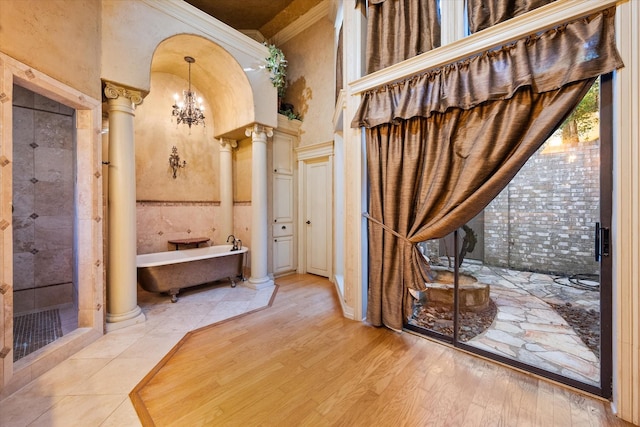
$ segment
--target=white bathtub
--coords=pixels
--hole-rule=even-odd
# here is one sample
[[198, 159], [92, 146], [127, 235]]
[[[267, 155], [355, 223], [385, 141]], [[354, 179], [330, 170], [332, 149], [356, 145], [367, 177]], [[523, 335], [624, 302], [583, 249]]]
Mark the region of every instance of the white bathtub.
[[176, 302], [178, 293], [180, 289], [203, 284], [227, 278], [231, 281], [231, 286], [235, 287], [237, 279], [243, 279], [243, 260], [248, 248], [244, 246], [238, 250], [232, 251], [232, 245], [219, 245], [199, 248], [137, 255], [137, 276], [138, 282], [143, 289], [152, 292], [167, 292], [171, 297], [172, 302]]

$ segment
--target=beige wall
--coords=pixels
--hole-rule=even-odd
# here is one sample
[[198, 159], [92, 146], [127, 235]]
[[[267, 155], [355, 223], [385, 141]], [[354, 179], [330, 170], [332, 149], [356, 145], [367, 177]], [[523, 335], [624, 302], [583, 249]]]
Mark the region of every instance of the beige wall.
[[[100, 57], [101, 1], [29, 0], [22, 0], [15, 2], [0, 0], [0, 51], [27, 65], [31, 66], [57, 80], [94, 98], [100, 99], [101, 90], [100, 81]], [[19, 3], [20, 7], [16, 7], [14, 3]]]
[[[208, 237], [211, 244], [223, 244], [227, 237], [220, 234], [218, 223], [220, 197], [219, 176], [220, 144], [213, 136], [216, 127], [209, 113], [210, 109], [208, 99], [204, 99], [205, 105], [206, 126], [192, 126], [190, 133], [187, 125], [177, 125], [171, 115], [171, 108], [174, 93], [179, 93], [188, 86], [188, 82], [172, 74], [154, 72], [151, 76], [151, 88], [143, 103], [136, 108], [135, 129], [137, 222], [137, 253], [141, 254], [171, 250], [175, 248], [167, 240], [200, 237]], [[250, 246], [251, 207], [252, 147], [250, 137], [238, 140], [238, 147], [233, 150], [233, 173], [234, 233], [246, 246]], [[186, 168], [178, 169], [177, 178], [173, 179], [168, 160], [173, 145], [177, 146], [180, 157], [188, 162]], [[199, 87], [191, 86], [199, 94]]]
[[323, 18], [281, 46], [288, 61], [288, 75], [289, 87], [285, 96], [285, 102], [294, 104], [294, 110], [302, 115], [301, 137], [300, 145], [310, 145], [333, 140], [333, 117], [335, 104], [334, 29], [333, 24], [327, 18]]
[[242, 203], [251, 201], [252, 158], [252, 143], [250, 138], [248, 138], [243, 140], [239, 141], [238, 148], [234, 149], [233, 154], [233, 177], [233, 196], [234, 202]]
[[223, 244], [223, 239], [227, 237], [219, 234], [216, 227], [217, 207], [212, 203], [168, 202], [139, 202], [136, 207], [137, 235], [137, 253], [142, 254], [175, 250], [175, 246], [168, 243], [168, 240], [205, 237], [210, 239], [209, 244]]
[[[141, 201], [219, 201], [219, 143], [213, 136], [215, 125], [209, 115], [210, 105], [205, 98], [205, 126], [199, 125], [189, 128], [185, 123], [177, 125], [175, 119], [171, 115], [174, 93], [182, 95], [182, 91], [188, 87], [188, 82], [172, 74], [152, 73], [151, 80], [151, 89], [143, 103], [136, 108], [135, 128], [136, 176], [136, 200]], [[186, 161], [186, 167], [178, 169], [176, 178], [172, 178], [172, 170], [168, 162], [173, 146], [177, 147], [180, 159]], [[199, 88], [192, 86], [193, 90], [200, 96]]]
[[[168, 240], [198, 237], [211, 238], [209, 244], [221, 244], [226, 236], [219, 235], [216, 221], [220, 199], [219, 175], [220, 147], [218, 140], [213, 138], [215, 125], [210, 114], [211, 109], [209, 99], [204, 99], [205, 111], [205, 126], [200, 125], [189, 127], [185, 124], [177, 125], [171, 114], [174, 93], [181, 94], [188, 86], [188, 82], [172, 74], [152, 72], [150, 91], [142, 104], [136, 108], [135, 129], [137, 224], [137, 253], [142, 254], [176, 249]], [[168, 159], [173, 146], [177, 146], [180, 159], [187, 162], [186, 167], [178, 169], [177, 178], [173, 178]], [[192, 84], [192, 89], [200, 96], [199, 88]]]

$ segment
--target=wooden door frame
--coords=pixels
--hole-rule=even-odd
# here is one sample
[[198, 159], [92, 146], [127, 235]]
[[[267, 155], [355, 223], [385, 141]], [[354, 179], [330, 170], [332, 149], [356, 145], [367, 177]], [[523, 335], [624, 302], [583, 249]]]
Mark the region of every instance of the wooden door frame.
[[[333, 189], [333, 171], [334, 141], [330, 141], [323, 143], [297, 147], [296, 151], [298, 166], [298, 219], [298, 254], [297, 273], [302, 274], [307, 273], [306, 250], [306, 244], [307, 236], [305, 224], [306, 198], [305, 190], [306, 188], [306, 171], [308, 163], [317, 161], [326, 158], [328, 163], [329, 171], [328, 180], [329, 178], [328, 188]], [[327, 195], [327, 230], [331, 230], [327, 235], [327, 255], [329, 280], [333, 281], [333, 236], [334, 232], [333, 221], [333, 191]]]

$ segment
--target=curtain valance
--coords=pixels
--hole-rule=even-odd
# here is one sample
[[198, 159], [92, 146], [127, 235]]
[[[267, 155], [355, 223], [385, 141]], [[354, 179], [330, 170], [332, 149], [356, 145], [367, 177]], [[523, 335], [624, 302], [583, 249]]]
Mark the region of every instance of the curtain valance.
[[570, 83], [594, 77], [615, 70], [623, 65], [615, 46], [614, 13], [612, 9], [562, 25], [542, 33], [534, 35], [466, 59], [431, 70], [403, 81], [387, 85], [364, 93], [361, 104], [352, 123], [353, 127], [374, 127], [384, 123], [392, 123], [415, 117], [429, 117], [434, 113], [443, 113], [451, 108], [469, 109], [486, 101], [508, 99], [520, 88], [528, 86], [537, 94], [560, 88]]

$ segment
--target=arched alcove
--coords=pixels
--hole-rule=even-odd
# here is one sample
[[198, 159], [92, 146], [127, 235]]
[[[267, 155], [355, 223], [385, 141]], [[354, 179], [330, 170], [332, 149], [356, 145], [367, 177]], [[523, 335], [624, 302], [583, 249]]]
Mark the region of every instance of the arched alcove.
[[[181, 34], [167, 38], [156, 46], [149, 68], [149, 91], [143, 103], [136, 107], [135, 122], [136, 189], [137, 211], [137, 253], [147, 253], [167, 250], [167, 240], [197, 236], [210, 238], [213, 243], [221, 243], [231, 231], [232, 219], [224, 220], [221, 193], [222, 171], [220, 161], [220, 144], [216, 138], [245, 139], [245, 129], [256, 121], [254, 103], [254, 90], [243, 68], [229, 52], [210, 40], [196, 35]], [[195, 61], [191, 66], [191, 87], [203, 100], [206, 125], [195, 125], [190, 129], [184, 124], [177, 124], [171, 113], [174, 93], [181, 96], [188, 86], [188, 65], [184, 56], [194, 57]], [[177, 179], [173, 177], [168, 161], [172, 147], [176, 147], [181, 160], [186, 160], [186, 168], [177, 170]], [[223, 206], [230, 207], [234, 200], [228, 198]], [[267, 73], [262, 68], [256, 72]]]
[[244, 70], [235, 58], [220, 46], [200, 36], [195, 35], [181, 34], [169, 38], [160, 43], [155, 50], [151, 64], [151, 72], [162, 72], [176, 75], [188, 81], [188, 65], [184, 59], [185, 55], [193, 57], [196, 61], [191, 68], [191, 76], [192, 84], [200, 90], [199, 95], [203, 97], [211, 108], [206, 115], [215, 126], [215, 137], [223, 137], [237, 139], [244, 137], [244, 129], [256, 121], [254, 98], [251, 85]]

